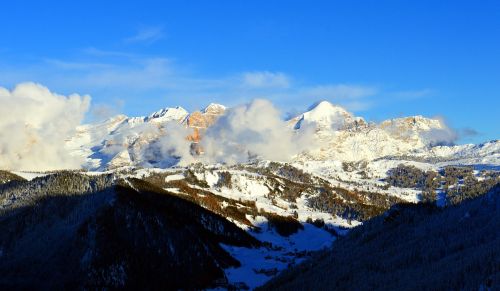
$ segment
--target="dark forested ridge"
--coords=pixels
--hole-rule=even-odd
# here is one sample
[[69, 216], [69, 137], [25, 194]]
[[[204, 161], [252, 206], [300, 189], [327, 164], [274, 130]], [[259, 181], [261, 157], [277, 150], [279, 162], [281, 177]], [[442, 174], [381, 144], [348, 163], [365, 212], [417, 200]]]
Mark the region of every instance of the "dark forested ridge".
[[472, 166], [447, 166], [438, 171], [430, 170], [424, 171], [414, 166], [401, 164], [396, 167], [389, 170], [388, 176], [385, 180], [391, 186], [407, 188], [414, 188], [422, 191], [422, 200], [428, 202], [437, 201], [437, 192], [442, 192], [444, 195], [444, 204], [458, 204], [465, 200], [483, 195], [496, 185], [500, 183], [500, 171], [482, 170], [476, 176]]
[[[91, 177], [72, 173], [61, 173], [26, 182], [4, 185], [0, 201], [3, 205], [0, 217], [0, 289], [44, 289], [49, 290], [72, 289], [198, 289], [225, 285], [224, 267], [238, 266], [239, 262], [233, 258], [220, 247], [220, 243], [248, 247], [259, 246], [259, 242], [223, 217], [213, 213], [189, 201], [180, 198], [144, 181], [136, 180], [111, 182], [110, 176]], [[21, 192], [30, 192], [24, 199], [17, 199]]]
[[1, 170], [0, 171], [0, 184], [9, 183], [7, 182], [14, 181], [25, 181], [25, 179], [17, 175], [7, 171]]
[[322, 252], [304, 263], [283, 273], [266, 284], [261, 290], [482, 290], [498, 290], [500, 286], [500, 186], [496, 185], [488, 194], [459, 204], [442, 209], [431, 204], [403, 205], [396, 205], [384, 215], [376, 218], [355, 229], [346, 236], [338, 240], [330, 250]]

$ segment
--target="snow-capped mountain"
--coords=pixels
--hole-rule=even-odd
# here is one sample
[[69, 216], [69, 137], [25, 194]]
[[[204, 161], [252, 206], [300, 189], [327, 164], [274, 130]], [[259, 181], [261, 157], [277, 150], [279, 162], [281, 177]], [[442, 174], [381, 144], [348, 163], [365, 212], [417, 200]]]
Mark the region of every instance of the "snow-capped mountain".
[[181, 107], [165, 108], [146, 116], [140, 117], [128, 117], [124, 115], [115, 116], [100, 123], [84, 125], [77, 128], [77, 134], [68, 142], [68, 146], [78, 155], [86, 157], [88, 161], [87, 167], [91, 169], [115, 168], [123, 166], [136, 165], [143, 163], [143, 151], [148, 145], [169, 134], [167, 128], [168, 124], [178, 124], [191, 130], [185, 137], [194, 142], [199, 141], [201, 134], [216, 121], [217, 117], [223, 114], [226, 109], [222, 104], [211, 104], [202, 110], [190, 113]]
[[178, 107], [172, 108], [165, 108], [153, 113], [145, 119], [146, 122], [149, 121], [157, 123], [167, 122], [171, 121], [175, 121], [182, 122], [189, 114], [190, 113], [183, 108], [179, 106]]
[[322, 145], [319, 150], [305, 155], [307, 159], [319, 159], [323, 160], [330, 159], [348, 161], [371, 160], [385, 156], [406, 155], [416, 151], [426, 149], [450, 131], [440, 120], [427, 118], [420, 116], [392, 119], [384, 121], [379, 124], [373, 123], [367, 123], [362, 117], [356, 117], [341, 107], [333, 105], [326, 101], [322, 101], [304, 113], [290, 120], [291, 125], [298, 130], [305, 126], [312, 126], [316, 128], [316, 134]]
[[[343, 108], [325, 101], [313, 105], [306, 111], [284, 122], [283, 131], [291, 130], [298, 134], [313, 129], [315, 134], [311, 137], [319, 147], [307, 149], [292, 159], [297, 161], [318, 160], [335, 160], [352, 162], [364, 160], [369, 161], [386, 157], [404, 157], [417, 160], [432, 160], [443, 162], [460, 160], [464, 163], [500, 164], [500, 141], [494, 141], [481, 145], [463, 145], [453, 146], [441, 145], [448, 143], [453, 133], [441, 120], [417, 116], [391, 119], [378, 123], [368, 122], [361, 117], [357, 117]], [[194, 157], [203, 151], [195, 145], [203, 139], [204, 132], [217, 122], [218, 118], [226, 112], [227, 108], [222, 105], [213, 103], [200, 111], [189, 112], [182, 107], [164, 108], [145, 117], [130, 117], [119, 115], [100, 123], [81, 126], [77, 129], [77, 134], [67, 143], [76, 155], [84, 156], [88, 161], [87, 167], [91, 169], [115, 168], [124, 166], [153, 164], [167, 166], [173, 165], [178, 161], [162, 154], [156, 154], [150, 148], [163, 139], [183, 139], [173, 133], [172, 123], [186, 129], [184, 134], [187, 141], [193, 143]]]
[[299, 129], [304, 126], [315, 126], [318, 132], [336, 130], [334, 131], [360, 127], [366, 125], [366, 123], [362, 117], [355, 117], [350, 113], [340, 106], [336, 106], [326, 101], [322, 101], [312, 106], [305, 112], [296, 117], [289, 120], [289, 122], [295, 129]]

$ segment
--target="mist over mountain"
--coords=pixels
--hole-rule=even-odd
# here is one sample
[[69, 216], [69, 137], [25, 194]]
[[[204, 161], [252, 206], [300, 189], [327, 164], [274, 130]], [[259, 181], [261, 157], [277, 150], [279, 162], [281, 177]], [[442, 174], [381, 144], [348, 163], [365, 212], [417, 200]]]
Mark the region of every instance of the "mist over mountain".
[[190, 113], [181, 107], [165, 108], [146, 117], [127, 117], [123, 115], [114, 117], [100, 123], [84, 125], [77, 128], [77, 134], [68, 142], [67, 147], [73, 154], [86, 159], [85, 167], [91, 169], [104, 169], [128, 165], [152, 167], [167, 167], [198, 162], [231, 164], [259, 159], [287, 162], [305, 160], [325, 160], [332, 159], [351, 162], [364, 160], [368, 161], [391, 156], [412, 156], [418, 158], [457, 159], [455, 152], [462, 152], [460, 159], [477, 159], [472, 163], [479, 163], [479, 159], [484, 158], [481, 163], [498, 163], [498, 141], [489, 142], [465, 155], [464, 150], [470, 145], [454, 146], [457, 134], [441, 120], [417, 116], [385, 120], [379, 123], [367, 122], [364, 118], [355, 116], [343, 108], [324, 101], [316, 103], [307, 110], [288, 120], [281, 120], [279, 110], [268, 100], [255, 100], [247, 104], [230, 108], [217, 104], [212, 104], [203, 110]]

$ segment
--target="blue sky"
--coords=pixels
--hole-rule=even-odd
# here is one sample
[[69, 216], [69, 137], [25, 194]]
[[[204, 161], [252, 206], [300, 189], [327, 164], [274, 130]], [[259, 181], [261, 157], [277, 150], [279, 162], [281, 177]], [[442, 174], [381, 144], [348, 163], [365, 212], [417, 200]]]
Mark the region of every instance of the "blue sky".
[[324, 99], [344, 106], [355, 113], [372, 121], [417, 114], [441, 117], [460, 134], [460, 143], [500, 139], [500, 1], [329, 1], [114, 1], [9, 1], [2, 4], [0, 23], [0, 86], [10, 88], [19, 82], [30, 81], [38, 82], [59, 93], [91, 94], [95, 115], [122, 113], [129, 115], [144, 115], [164, 107], [181, 105], [189, 110], [199, 109], [212, 101], [232, 106], [256, 98], [268, 98], [285, 113], [302, 111], [316, 101]]

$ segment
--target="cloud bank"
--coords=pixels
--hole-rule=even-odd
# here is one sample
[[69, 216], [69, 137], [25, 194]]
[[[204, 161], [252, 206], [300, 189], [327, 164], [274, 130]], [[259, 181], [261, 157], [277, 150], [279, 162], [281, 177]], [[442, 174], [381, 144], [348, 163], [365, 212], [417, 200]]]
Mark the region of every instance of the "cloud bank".
[[295, 155], [312, 146], [311, 144], [313, 131], [302, 131], [299, 133], [295, 132], [280, 118], [281, 114], [273, 105], [270, 101], [257, 99], [252, 102], [229, 109], [226, 114], [219, 118], [215, 124], [207, 130], [205, 137], [202, 139], [201, 144], [205, 152], [202, 158], [211, 163], [227, 163], [229, 164], [248, 161], [255, 157], [271, 160], [284, 161], [288, 161]]
[[193, 135], [193, 129], [184, 126], [175, 121], [166, 123], [163, 129], [163, 135], [156, 141], [144, 149], [141, 154], [141, 158], [144, 162], [144, 166], [151, 166], [150, 161], [160, 160], [160, 163], [152, 166], [167, 167], [175, 165], [181, 166], [196, 162], [196, 158], [192, 154], [191, 148], [192, 142], [187, 137]]
[[32, 170], [36, 171], [75, 168], [80, 168], [84, 161], [82, 158], [72, 156], [66, 148], [66, 140], [74, 133], [75, 129], [81, 122], [90, 105], [90, 97], [73, 94], [66, 97], [49, 91], [49, 89], [41, 85], [33, 83], [23, 83], [18, 85], [12, 91], [0, 86], [0, 168], [12, 170]]
[[441, 128], [432, 128], [431, 130], [422, 132], [421, 136], [428, 145], [433, 146], [449, 146], [455, 144], [459, 137], [458, 132], [454, 129], [448, 126], [443, 117], [435, 117], [435, 119], [439, 120], [440, 124], [441, 124]]

